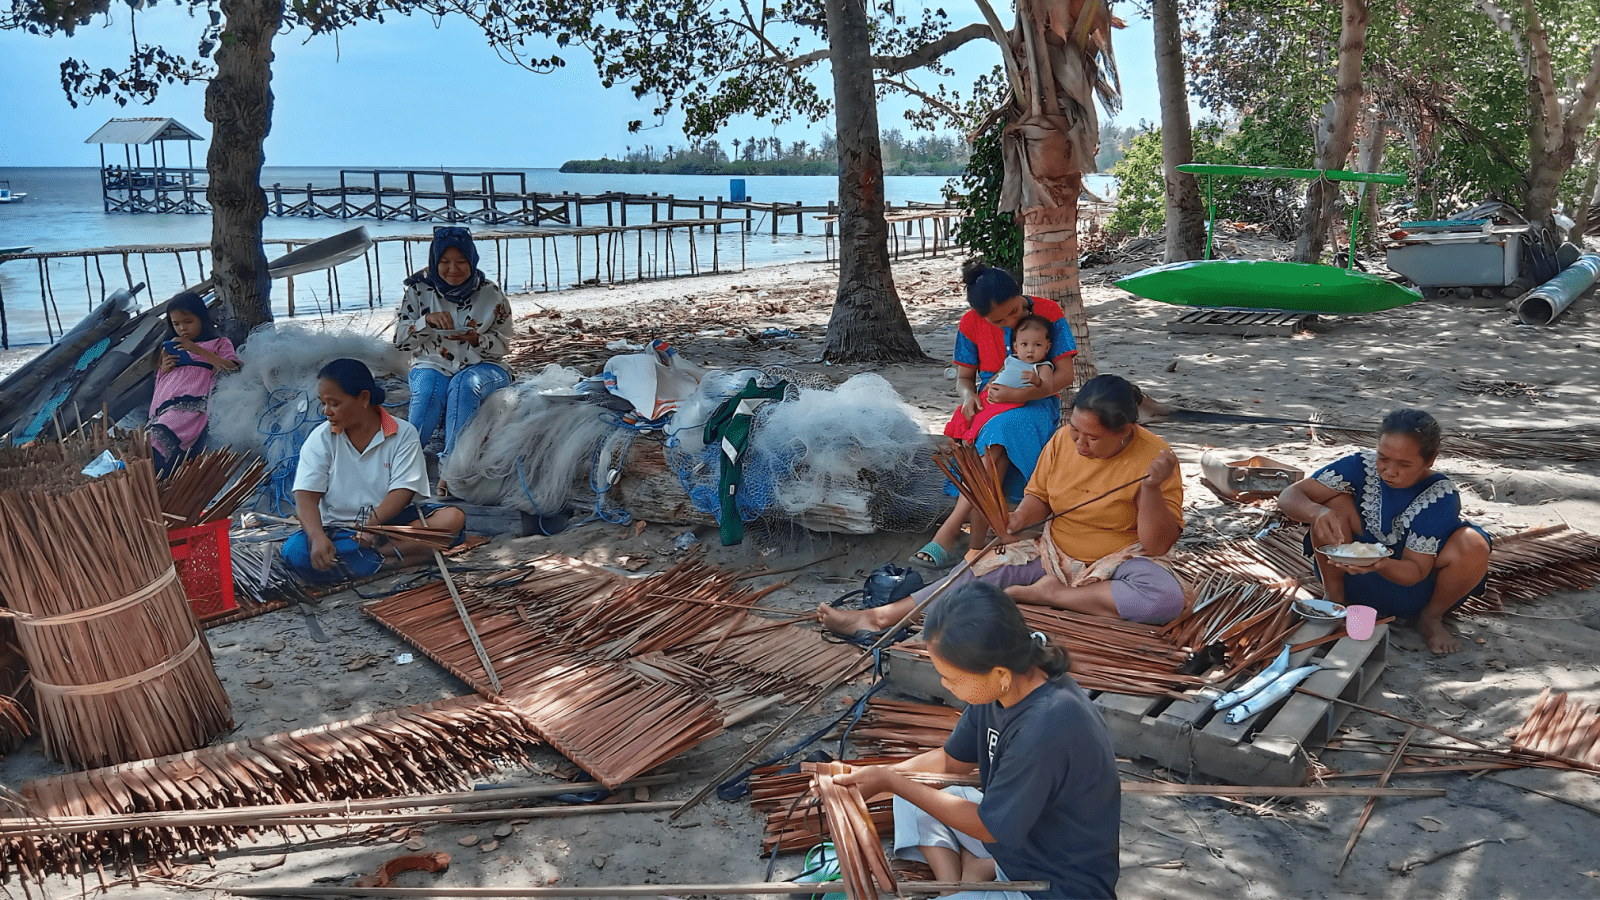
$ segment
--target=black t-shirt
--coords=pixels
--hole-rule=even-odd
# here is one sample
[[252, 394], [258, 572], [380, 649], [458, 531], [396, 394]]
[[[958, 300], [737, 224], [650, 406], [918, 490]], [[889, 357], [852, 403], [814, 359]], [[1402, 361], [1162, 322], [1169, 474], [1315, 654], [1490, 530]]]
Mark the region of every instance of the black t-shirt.
[[955, 760], [978, 763], [983, 796], [978, 815], [996, 842], [985, 844], [1008, 880], [1048, 880], [1050, 889], [1029, 894], [1037, 898], [1114, 898], [1119, 871], [1120, 781], [1110, 738], [1103, 720], [1077, 682], [1066, 676], [1039, 687], [1009, 710], [996, 703], [967, 707], [944, 748]]

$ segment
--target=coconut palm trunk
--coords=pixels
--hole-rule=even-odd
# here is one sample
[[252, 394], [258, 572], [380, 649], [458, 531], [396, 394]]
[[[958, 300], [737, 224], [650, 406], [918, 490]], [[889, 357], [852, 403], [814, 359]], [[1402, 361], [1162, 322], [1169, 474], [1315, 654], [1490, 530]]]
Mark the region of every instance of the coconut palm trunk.
[[1113, 112], [1121, 103], [1110, 37], [1113, 20], [1102, 0], [1017, 0], [1015, 27], [1006, 31], [986, 0], [977, 0], [1000, 48], [1014, 99], [1005, 111], [1007, 123], [1002, 142], [1005, 174], [999, 210], [1016, 214], [1024, 229], [1023, 288], [1026, 293], [1054, 300], [1062, 307], [1077, 344], [1074, 379], [1077, 386], [1097, 374], [1079, 282], [1077, 220], [1083, 173], [1094, 171], [1098, 142], [1098, 123], [1094, 105], [1096, 94]]

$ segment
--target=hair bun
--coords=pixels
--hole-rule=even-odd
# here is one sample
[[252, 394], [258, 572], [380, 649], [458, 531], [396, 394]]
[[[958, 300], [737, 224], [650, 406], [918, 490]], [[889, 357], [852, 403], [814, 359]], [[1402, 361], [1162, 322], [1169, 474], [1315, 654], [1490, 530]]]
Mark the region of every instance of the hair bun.
[[967, 260], [961, 266], [961, 277], [963, 282], [968, 285], [973, 285], [989, 267], [979, 258], [974, 257]]

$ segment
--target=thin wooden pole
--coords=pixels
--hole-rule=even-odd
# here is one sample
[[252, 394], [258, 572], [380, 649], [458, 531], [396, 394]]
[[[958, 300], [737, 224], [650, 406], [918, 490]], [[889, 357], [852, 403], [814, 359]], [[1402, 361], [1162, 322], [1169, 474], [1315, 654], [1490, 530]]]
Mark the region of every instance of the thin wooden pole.
[[[1344, 848], [1334, 872], [1335, 878], [1339, 875], [1368, 821], [1379, 798], [1373, 795], [1366, 802], [1357, 823]], [[1417, 726], [1411, 725], [1397, 746], [1387, 768], [1379, 779], [1378, 786], [1385, 787], [1393, 772], [1402, 759], [1406, 748], [1417, 731]]]
[[[592, 788], [588, 783], [561, 783], [482, 791], [463, 791], [392, 798], [274, 804], [220, 809], [188, 809], [112, 815], [56, 817], [48, 819], [14, 819], [0, 822], [0, 837], [43, 836], [93, 831], [150, 828], [196, 827], [253, 823], [265, 819], [282, 819], [424, 807], [503, 802], [543, 798]], [[676, 773], [641, 777], [618, 786], [617, 792], [630, 788], [659, 786], [678, 780]], [[305, 824], [323, 824], [314, 820]]]
[[[817, 892], [817, 883], [764, 882], [747, 884], [657, 884], [587, 887], [560, 886], [546, 887], [400, 887], [368, 888], [318, 885], [314, 886], [234, 887], [219, 889], [235, 896], [371, 897], [386, 898], [432, 897], [447, 898], [599, 897], [701, 895], [747, 895], [812, 894]], [[903, 882], [901, 886], [907, 893], [942, 894], [969, 891], [999, 891], [1032, 892], [1048, 890], [1048, 881], [1009, 881], [1004, 882], [947, 883], [941, 882]]]

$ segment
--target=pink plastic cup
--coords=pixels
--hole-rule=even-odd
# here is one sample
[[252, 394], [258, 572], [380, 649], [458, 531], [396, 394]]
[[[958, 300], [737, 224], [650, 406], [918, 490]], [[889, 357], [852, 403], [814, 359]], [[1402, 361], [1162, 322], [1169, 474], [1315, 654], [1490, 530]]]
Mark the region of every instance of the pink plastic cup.
[[1353, 638], [1359, 641], [1365, 641], [1371, 638], [1375, 629], [1377, 611], [1372, 607], [1361, 605], [1348, 605], [1345, 609], [1346, 626], [1348, 634]]

